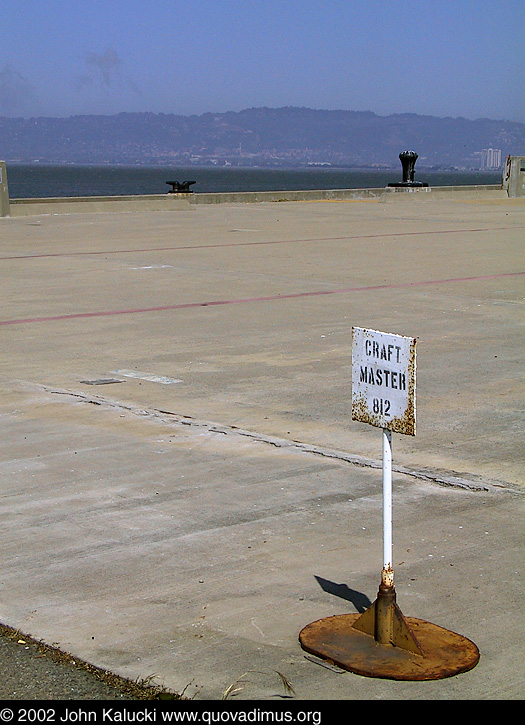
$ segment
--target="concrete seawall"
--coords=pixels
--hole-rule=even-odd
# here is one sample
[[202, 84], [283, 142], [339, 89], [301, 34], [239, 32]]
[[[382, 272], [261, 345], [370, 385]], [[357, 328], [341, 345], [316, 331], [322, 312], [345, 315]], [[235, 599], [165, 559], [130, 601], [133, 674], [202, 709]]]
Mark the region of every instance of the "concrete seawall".
[[191, 206], [186, 198], [181, 198], [181, 195], [145, 195], [141, 196], [110, 196], [34, 198], [10, 199], [10, 217], [31, 216], [42, 214], [68, 214], [143, 211], [174, 210], [178, 211], [191, 210]]
[[297, 191], [267, 191], [245, 192], [160, 194], [156, 195], [73, 197], [47, 198], [16, 198], [10, 200], [10, 216], [14, 217], [44, 214], [65, 214], [170, 210], [177, 211], [191, 211], [197, 205], [208, 204], [282, 202], [337, 201], [379, 201], [383, 202], [409, 198], [427, 201], [433, 199], [466, 198], [506, 198], [508, 195], [501, 185], [477, 185], [470, 186], [416, 187], [412, 189], [391, 187], [356, 189], [315, 190]]
[[282, 202], [333, 201], [368, 200], [375, 201], [385, 201], [389, 199], [412, 198], [429, 199], [437, 195], [441, 198], [445, 198], [443, 194], [467, 194], [473, 197], [481, 195], [494, 194], [506, 196], [502, 189], [501, 185], [485, 185], [481, 186], [424, 187], [405, 188], [387, 187], [355, 189], [316, 190], [294, 191], [248, 192], [238, 192], [214, 194], [193, 194], [190, 202], [194, 204]]

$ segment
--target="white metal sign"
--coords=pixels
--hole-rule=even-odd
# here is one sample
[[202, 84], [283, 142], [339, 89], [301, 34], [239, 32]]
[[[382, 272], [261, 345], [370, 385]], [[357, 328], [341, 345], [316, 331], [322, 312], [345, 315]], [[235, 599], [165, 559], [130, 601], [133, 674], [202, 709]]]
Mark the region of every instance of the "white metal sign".
[[352, 355], [352, 419], [394, 432], [410, 435], [416, 435], [416, 410], [415, 401], [416, 379], [416, 338], [407, 337], [353, 326]]

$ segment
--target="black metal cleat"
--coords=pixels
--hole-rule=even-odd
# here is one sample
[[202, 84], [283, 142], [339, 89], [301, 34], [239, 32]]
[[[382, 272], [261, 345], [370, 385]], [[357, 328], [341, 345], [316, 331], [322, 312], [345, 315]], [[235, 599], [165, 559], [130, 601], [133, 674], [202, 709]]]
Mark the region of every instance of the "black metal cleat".
[[173, 187], [168, 193], [192, 193], [190, 186], [196, 183], [195, 181], [185, 181], [181, 182], [175, 181], [168, 181], [165, 183]]

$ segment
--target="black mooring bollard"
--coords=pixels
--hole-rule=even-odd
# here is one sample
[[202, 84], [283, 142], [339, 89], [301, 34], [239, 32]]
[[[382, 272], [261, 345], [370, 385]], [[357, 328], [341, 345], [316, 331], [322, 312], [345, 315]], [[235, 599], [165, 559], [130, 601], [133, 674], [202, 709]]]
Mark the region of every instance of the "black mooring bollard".
[[415, 169], [415, 164], [418, 157], [417, 153], [413, 151], [405, 151], [398, 154], [402, 165], [403, 175], [401, 182], [395, 182], [387, 184], [390, 187], [428, 187], [427, 183], [414, 181]]

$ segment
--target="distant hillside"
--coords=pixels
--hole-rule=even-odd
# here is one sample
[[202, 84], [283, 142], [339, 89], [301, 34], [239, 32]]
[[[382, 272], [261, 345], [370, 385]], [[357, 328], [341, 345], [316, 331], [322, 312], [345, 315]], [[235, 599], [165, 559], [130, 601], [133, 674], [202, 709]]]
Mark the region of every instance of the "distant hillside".
[[419, 154], [418, 166], [479, 167], [479, 153], [486, 148], [500, 148], [503, 156], [525, 154], [525, 124], [501, 120], [453, 118], [402, 114], [379, 116], [372, 112], [330, 111], [290, 107], [274, 109], [264, 107], [232, 112], [186, 116], [148, 113], [122, 113], [111, 116], [75, 116], [67, 118], [0, 118], [0, 158], [9, 162], [87, 163], [156, 164], [205, 164], [251, 166], [296, 166], [325, 163], [337, 166], [399, 166], [399, 152], [410, 148]]

